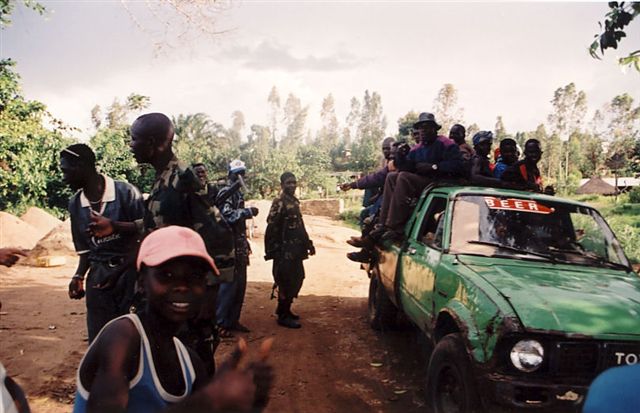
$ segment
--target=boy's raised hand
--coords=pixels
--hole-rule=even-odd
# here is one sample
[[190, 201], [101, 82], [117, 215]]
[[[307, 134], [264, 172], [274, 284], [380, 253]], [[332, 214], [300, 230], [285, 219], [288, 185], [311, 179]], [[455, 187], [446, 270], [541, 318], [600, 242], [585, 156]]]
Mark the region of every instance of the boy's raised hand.
[[268, 338], [262, 342], [258, 354], [258, 359], [249, 365], [249, 369], [253, 372], [254, 383], [256, 387], [254, 404], [252, 405], [256, 408], [261, 409], [267, 406], [273, 381], [273, 368], [267, 361], [274, 339], [272, 338]]

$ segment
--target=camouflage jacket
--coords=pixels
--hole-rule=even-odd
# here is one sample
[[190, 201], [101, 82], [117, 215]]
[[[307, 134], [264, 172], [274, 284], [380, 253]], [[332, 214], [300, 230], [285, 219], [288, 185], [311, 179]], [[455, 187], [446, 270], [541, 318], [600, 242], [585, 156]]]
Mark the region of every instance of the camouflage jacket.
[[143, 225], [145, 233], [161, 227], [172, 225], [178, 225], [192, 228], [202, 236], [209, 253], [215, 260], [218, 267], [233, 267], [234, 248], [232, 231], [216, 207], [207, 203], [201, 195], [202, 186], [193, 170], [180, 162], [175, 156], [157, 178], [146, 201], [146, 211]]
[[[253, 217], [251, 210], [245, 207], [245, 203], [243, 194], [237, 187], [235, 188], [231, 185], [227, 185], [218, 191], [218, 200], [225, 198], [223, 202], [217, 202], [223, 216], [234, 232], [235, 246], [236, 256], [249, 254], [249, 246], [246, 235], [246, 220]], [[229, 195], [227, 192], [234, 191]]]
[[308, 258], [308, 253], [313, 244], [306, 231], [300, 210], [300, 204], [297, 198], [281, 193], [279, 197], [274, 199], [267, 219], [267, 227], [265, 233], [265, 259], [298, 259], [302, 260]]

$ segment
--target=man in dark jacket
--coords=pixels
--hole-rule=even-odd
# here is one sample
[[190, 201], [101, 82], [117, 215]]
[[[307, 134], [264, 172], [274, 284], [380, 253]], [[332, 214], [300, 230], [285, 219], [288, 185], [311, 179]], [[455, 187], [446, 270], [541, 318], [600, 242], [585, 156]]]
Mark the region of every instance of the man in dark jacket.
[[[381, 235], [386, 239], [392, 239], [397, 240], [403, 238], [403, 228], [412, 211], [412, 204], [428, 184], [440, 179], [452, 177], [460, 177], [463, 173], [463, 161], [457, 144], [452, 140], [444, 136], [438, 136], [437, 132], [441, 127], [436, 121], [434, 115], [430, 113], [421, 113], [418, 120], [414, 125], [414, 129], [418, 131], [420, 142], [412, 148], [407, 145], [399, 147], [394, 162], [399, 172], [392, 172], [387, 175], [383, 192], [383, 201], [380, 216], [380, 222], [383, 226], [370, 234], [371, 238], [375, 239]], [[365, 241], [363, 246], [369, 242]]]

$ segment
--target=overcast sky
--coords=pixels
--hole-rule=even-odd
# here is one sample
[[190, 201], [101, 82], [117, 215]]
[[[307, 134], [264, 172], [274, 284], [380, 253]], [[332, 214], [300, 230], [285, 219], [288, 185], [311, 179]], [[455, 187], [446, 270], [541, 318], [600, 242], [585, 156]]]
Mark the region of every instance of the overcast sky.
[[586, 51], [608, 8], [606, 3], [534, 3], [334, 2], [237, 2], [222, 12], [212, 28], [226, 31], [213, 40], [205, 35], [187, 36], [181, 41], [170, 35], [172, 45], [159, 51], [153, 44], [168, 38], [156, 31], [158, 23], [143, 2], [128, 2], [129, 12], [120, 1], [108, 1], [41, 1], [51, 11], [44, 18], [19, 6], [13, 15], [13, 25], [0, 33], [0, 55], [17, 60], [26, 98], [43, 101], [55, 116], [91, 135], [90, 109], [96, 104], [106, 107], [116, 98], [123, 99], [133, 92], [151, 97], [151, 110], [173, 115], [205, 112], [214, 120], [230, 127], [233, 110], [243, 111], [247, 124], [267, 124], [268, 110], [267, 97], [272, 86], [278, 87], [283, 103], [289, 93], [293, 93], [309, 106], [308, 128], [317, 129], [322, 98], [333, 93], [339, 122], [344, 125], [351, 97], [362, 99], [365, 89], [380, 93], [390, 135], [397, 131], [397, 119], [410, 110], [430, 111], [439, 88], [450, 82], [458, 89], [458, 105], [464, 109], [465, 124], [477, 123], [481, 129], [493, 129], [497, 116], [502, 115], [508, 132], [533, 130], [549, 113], [554, 90], [571, 82], [587, 93], [590, 112], [625, 91], [640, 105], [640, 74], [630, 69], [626, 74], [614, 62], [615, 57], [639, 46], [640, 22], [633, 22], [620, 51], [610, 50], [603, 62], [592, 59]]

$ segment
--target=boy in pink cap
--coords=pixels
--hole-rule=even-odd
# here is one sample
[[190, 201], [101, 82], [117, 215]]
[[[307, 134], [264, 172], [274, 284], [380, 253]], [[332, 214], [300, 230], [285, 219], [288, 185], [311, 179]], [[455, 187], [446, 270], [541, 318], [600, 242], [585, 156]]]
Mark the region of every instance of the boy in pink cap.
[[198, 314], [205, 292], [208, 273], [219, 274], [218, 269], [210, 256], [200, 235], [187, 227], [169, 226], [153, 231], [141, 244], [136, 264], [139, 274], [138, 285], [146, 298], [146, 306], [137, 314], [128, 314], [111, 321], [102, 329], [83, 357], [78, 370], [76, 400], [73, 413], [92, 411], [129, 412], [162, 412], [171, 406], [170, 411], [247, 411], [266, 402], [272, 379], [272, 370], [266, 361], [267, 348], [261, 360], [241, 369], [238, 365], [246, 350], [246, 343], [241, 342], [229, 361], [221, 367], [212, 381], [208, 381], [208, 376], [202, 360], [174, 336], [184, 322]]

